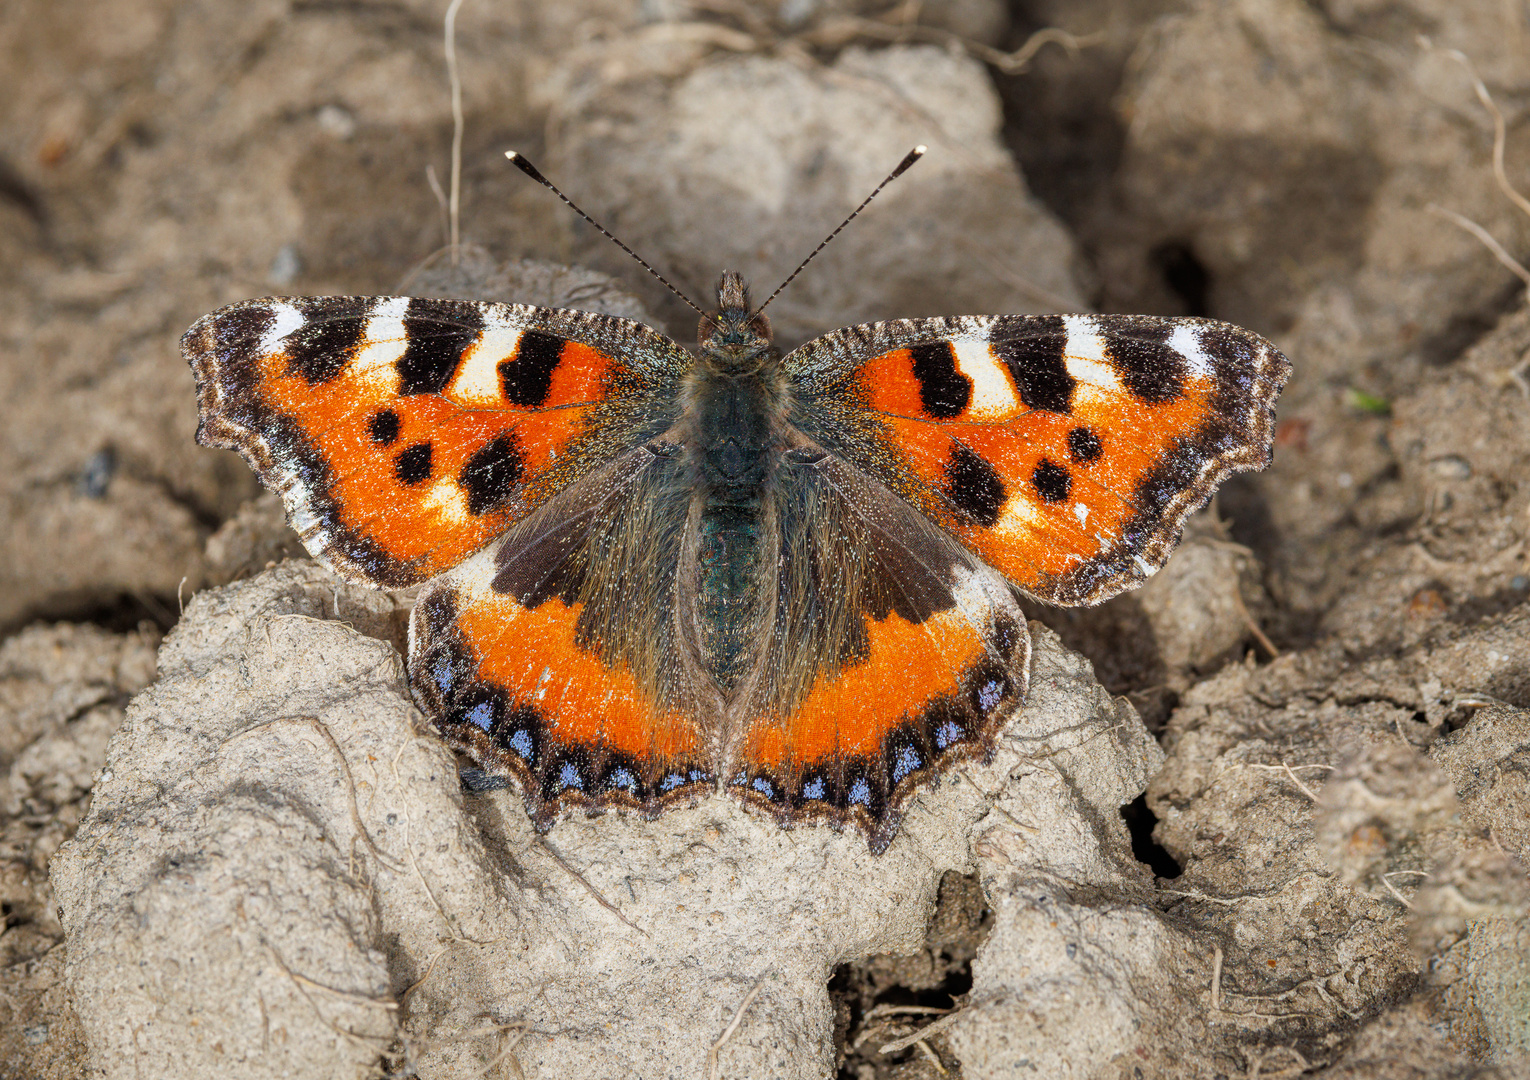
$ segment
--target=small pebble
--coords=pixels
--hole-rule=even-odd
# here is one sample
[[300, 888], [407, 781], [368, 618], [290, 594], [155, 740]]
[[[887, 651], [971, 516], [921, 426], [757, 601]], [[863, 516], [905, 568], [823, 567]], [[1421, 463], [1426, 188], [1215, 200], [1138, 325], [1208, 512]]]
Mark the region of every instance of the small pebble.
[[115, 453], [109, 446], [99, 450], [89, 458], [76, 479], [76, 491], [85, 497], [98, 500], [104, 498], [117, 468]]
[[1436, 476], [1443, 479], [1466, 479], [1471, 477], [1473, 473], [1472, 467], [1467, 460], [1457, 455], [1447, 455], [1430, 461], [1429, 466], [1432, 473]]

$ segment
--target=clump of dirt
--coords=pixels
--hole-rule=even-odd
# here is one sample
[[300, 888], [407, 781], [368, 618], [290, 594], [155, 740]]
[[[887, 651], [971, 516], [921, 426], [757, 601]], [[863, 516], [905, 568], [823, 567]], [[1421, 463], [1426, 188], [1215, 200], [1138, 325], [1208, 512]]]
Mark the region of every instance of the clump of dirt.
[[83, 1075], [85, 1041], [63, 978], [67, 950], [47, 864], [85, 816], [111, 736], [121, 724], [129, 698], [154, 681], [159, 634], [151, 627], [118, 635], [89, 626], [59, 624], [32, 626], [0, 644], [0, 916], [0, 987], [4, 988], [5, 1021], [0, 1026], [0, 1064], [9, 1072], [59, 1080]]

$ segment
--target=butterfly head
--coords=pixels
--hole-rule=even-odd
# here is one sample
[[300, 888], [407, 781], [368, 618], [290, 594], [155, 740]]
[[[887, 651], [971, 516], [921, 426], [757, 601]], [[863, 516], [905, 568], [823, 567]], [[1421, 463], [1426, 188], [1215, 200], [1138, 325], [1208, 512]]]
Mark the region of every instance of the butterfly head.
[[698, 332], [699, 343], [703, 352], [722, 361], [728, 366], [755, 366], [764, 355], [772, 351], [772, 333], [768, 319], [758, 311], [751, 308], [748, 287], [739, 273], [725, 270], [718, 284], [718, 312], [701, 319]]

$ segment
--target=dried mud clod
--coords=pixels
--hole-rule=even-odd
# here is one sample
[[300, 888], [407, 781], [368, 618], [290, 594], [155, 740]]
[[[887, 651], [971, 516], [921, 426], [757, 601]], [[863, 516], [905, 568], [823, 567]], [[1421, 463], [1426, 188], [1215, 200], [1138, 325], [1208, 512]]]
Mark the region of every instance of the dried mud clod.
[[[729, 1073], [816, 1077], [833, 1068], [835, 1026], [825, 978], [834, 964], [920, 948], [943, 873], [976, 866], [985, 895], [995, 898], [1049, 873], [1085, 885], [1086, 895], [1057, 898], [1079, 921], [1099, 918], [1148, 889], [1118, 808], [1142, 790], [1161, 755], [1130, 707], [1100, 690], [1087, 665], [1037, 624], [1031, 704], [1006, 733], [991, 765], [958, 770], [912, 804], [897, 842], [875, 857], [858, 833], [812, 826], [787, 831], [719, 796], [651, 822], [619, 814], [569, 817], [541, 837], [512, 790], [464, 795], [452, 754], [420, 728], [391, 635], [392, 600], [341, 584], [313, 565], [290, 563], [194, 599], [160, 654], [160, 680], [132, 704], [81, 830], [53, 861], [53, 875], [69, 936], [69, 980], [92, 1055], [114, 1076], [159, 1063], [259, 1077], [294, 1068], [350, 1076], [382, 1060], [440, 1077], [512, 1054], [526, 1075], [622, 1076], [657, 1058], [705, 1067], [711, 1043], [746, 997], [750, 1003], [718, 1059]], [[973, 954], [999, 966], [1030, 934], [984, 941], [956, 929], [940, 947], [947, 975]], [[1150, 1007], [1129, 994], [1100, 1038], [1116, 1048], [1132, 1010]], [[1117, 959], [1123, 993], [1146, 955]], [[972, 995], [1006, 1000], [1005, 991], [975, 976]], [[953, 1041], [984, 1014], [968, 1010], [951, 1029]], [[221, 933], [187, 937], [187, 925], [226, 927]], [[932, 951], [926, 981], [938, 978]]]
[[0, 644], [0, 913], [3, 917], [0, 942], [0, 1061], [47, 1080], [78, 1076], [86, 1045], [62, 978], [66, 953], [55, 894], [48, 873], [48, 860], [73, 833], [89, 806], [90, 793], [106, 757], [108, 741], [121, 723], [128, 699], [154, 679], [157, 633], [149, 628], [119, 636], [89, 627], [60, 625], [33, 627]]

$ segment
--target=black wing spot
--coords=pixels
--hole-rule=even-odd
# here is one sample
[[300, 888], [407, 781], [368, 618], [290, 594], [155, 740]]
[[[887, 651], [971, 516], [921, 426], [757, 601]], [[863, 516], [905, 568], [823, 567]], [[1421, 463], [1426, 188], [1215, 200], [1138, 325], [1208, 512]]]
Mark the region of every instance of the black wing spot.
[[433, 450], [431, 442], [420, 442], [412, 445], [399, 453], [395, 459], [395, 473], [400, 483], [406, 486], [411, 486], [422, 482], [431, 476]]
[[951, 419], [960, 415], [969, 405], [972, 393], [972, 381], [957, 369], [955, 352], [950, 342], [935, 342], [916, 345], [910, 348], [913, 376], [919, 382], [921, 402], [925, 415], [935, 419]]
[[400, 429], [400, 420], [396, 410], [386, 409], [373, 414], [369, 423], [369, 434], [372, 441], [381, 446], [389, 446], [397, 440]]
[[1059, 329], [1003, 341], [994, 341], [991, 346], [993, 354], [1006, 365], [1015, 383], [1022, 401], [1027, 407], [1066, 415], [1071, 412], [1071, 403], [1076, 381], [1066, 370], [1065, 351], [1068, 336], [1066, 330]]
[[1130, 392], [1141, 401], [1151, 405], [1161, 404], [1173, 400], [1182, 394], [1187, 374], [1187, 361], [1178, 351], [1161, 341], [1143, 337], [1108, 334], [1106, 338], [1106, 355], [1112, 367]]
[[532, 329], [521, 334], [514, 357], [500, 361], [497, 367], [505, 399], [512, 404], [527, 407], [541, 406], [547, 398], [553, 374], [559, 364], [566, 339]]
[[1060, 502], [1068, 498], [1071, 490], [1071, 475], [1065, 467], [1044, 459], [1036, 467], [1032, 475], [1032, 481], [1043, 501], [1050, 503]]
[[469, 513], [475, 516], [497, 509], [505, 503], [514, 491], [524, 471], [524, 462], [514, 434], [501, 434], [475, 452], [468, 460], [459, 473], [458, 480], [467, 495]]
[[402, 322], [406, 339], [405, 352], [396, 363], [400, 378], [399, 392], [404, 395], [440, 393], [452, 379], [465, 352], [479, 337], [483, 328], [482, 314], [474, 304], [411, 297]]
[[366, 302], [344, 298], [311, 297], [288, 300], [304, 318], [304, 323], [283, 339], [283, 347], [288, 357], [288, 371], [301, 377], [311, 385], [321, 384], [337, 377], [350, 361], [362, 339], [366, 324]]
[[990, 527], [998, 521], [1006, 495], [1001, 478], [991, 463], [963, 443], [953, 440], [951, 454], [946, 463], [944, 492], [960, 510], [985, 527]]
[[1102, 445], [1096, 433], [1088, 427], [1080, 426], [1069, 431], [1067, 441], [1070, 458], [1075, 464], [1086, 465], [1098, 460], [1102, 453]]

